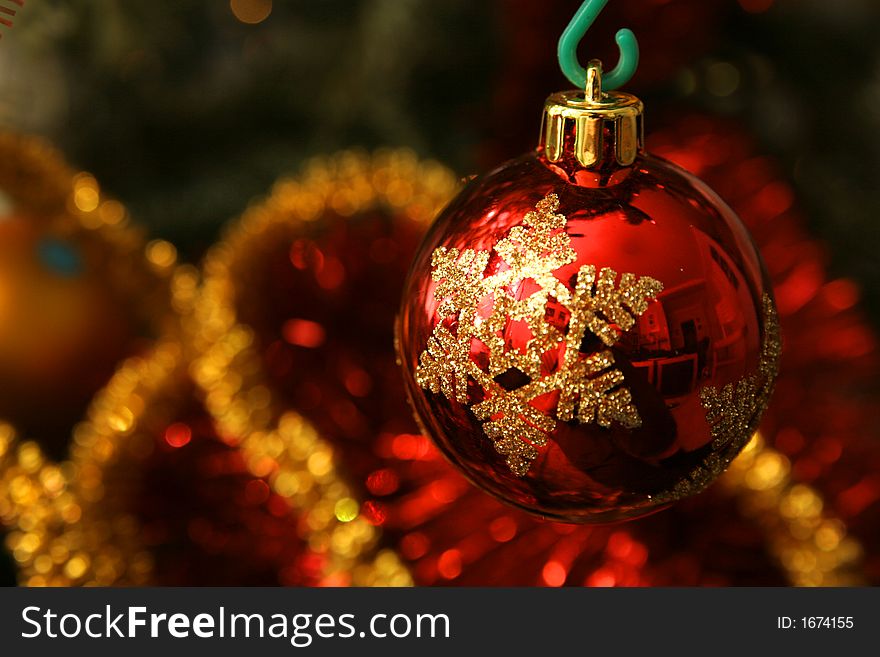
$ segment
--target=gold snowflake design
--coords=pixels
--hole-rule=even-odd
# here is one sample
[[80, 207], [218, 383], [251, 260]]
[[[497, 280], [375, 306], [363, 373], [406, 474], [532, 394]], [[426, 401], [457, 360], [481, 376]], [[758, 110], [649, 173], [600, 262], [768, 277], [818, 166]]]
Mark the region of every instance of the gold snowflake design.
[[718, 449], [731, 442], [742, 441], [744, 445], [755, 431], [761, 415], [767, 406], [776, 380], [781, 352], [781, 344], [779, 324], [776, 310], [771, 298], [765, 294], [762, 300], [764, 335], [757, 373], [743, 378], [736, 382], [725, 385], [721, 390], [712, 386], [705, 387], [701, 392], [701, 401], [706, 413], [707, 420], [710, 425], [714, 448]]
[[757, 372], [721, 387], [707, 386], [700, 391], [701, 403], [705, 410], [712, 440], [712, 453], [670, 490], [655, 496], [656, 501], [670, 501], [689, 496], [704, 489], [726, 470], [732, 461], [748, 443], [754, 434], [767, 407], [777, 378], [781, 353], [781, 337], [777, 311], [771, 296], [764, 294], [762, 300], [762, 310], [764, 334]]
[[[491, 252], [440, 247], [432, 253], [432, 277], [435, 282], [438, 320], [414, 375], [419, 386], [470, 407], [514, 475], [524, 477], [559, 420], [610, 427], [614, 421], [629, 429], [641, 427], [641, 419], [620, 370], [614, 367], [614, 355], [608, 348], [588, 356], [579, 351], [588, 330], [607, 347], [615, 345], [664, 287], [654, 278], [625, 273], [620, 276], [612, 269], [584, 265], [578, 270], [573, 291], [553, 274], [560, 268], [575, 262], [577, 257], [565, 229], [567, 218], [556, 212], [560, 204], [556, 194], [549, 194], [495, 245], [494, 251], [501, 261], [492, 275], [484, 276], [490, 261]], [[507, 342], [504, 335], [513, 322], [524, 322], [531, 335], [522, 352]], [[531, 402], [558, 392], [554, 410], [542, 411]], [[470, 380], [482, 389], [482, 401], [471, 405], [468, 387]], [[472, 352], [487, 352], [489, 360], [481, 366], [472, 358]], [[511, 372], [521, 385], [502, 384]]]

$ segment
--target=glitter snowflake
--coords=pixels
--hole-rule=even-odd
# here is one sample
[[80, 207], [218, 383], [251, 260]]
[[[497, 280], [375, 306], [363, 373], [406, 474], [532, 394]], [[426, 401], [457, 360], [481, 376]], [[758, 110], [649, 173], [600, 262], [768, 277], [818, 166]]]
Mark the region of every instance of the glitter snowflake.
[[[577, 257], [565, 229], [567, 218], [556, 212], [560, 202], [555, 194], [549, 194], [493, 248], [501, 263], [487, 276], [491, 252], [439, 247], [431, 257], [438, 321], [422, 355], [415, 374], [419, 386], [470, 407], [514, 475], [524, 476], [559, 420], [610, 427], [615, 422], [627, 428], [641, 427], [641, 419], [609, 348], [587, 355], [580, 350], [588, 331], [597, 337], [605, 347], [612, 347], [664, 288], [659, 281], [625, 272], [620, 278], [613, 269], [582, 265], [571, 287], [555, 276], [560, 268], [575, 262]], [[522, 351], [506, 343], [505, 332], [513, 322], [524, 322], [531, 335]], [[472, 405], [467, 383], [473, 382], [482, 389], [481, 401]], [[541, 410], [533, 403], [539, 398], [552, 399], [556, 400], [551, 410]], [[501, 384], [509, 373], [515, 374], [516, 384]], [[488, 360], [478, 363], [473, 353], [488, 354]]]
[[654, 499], [659, 502], [671, 501], [692, 495], [704, 489], [726, 470], [732, 461], [749, 442], [757, 429], [762, 415], [766, 409], [773, 391], [781, 357], [781, 338], [777, 311], [771, 297], [765, 294], [762, 300], [764, 334], [757, 372], [720, 387], [707, 386], [702, 389], [700, 395], [712, 439], [712, 453], [676, 484], [672, 490], [655, 495]]

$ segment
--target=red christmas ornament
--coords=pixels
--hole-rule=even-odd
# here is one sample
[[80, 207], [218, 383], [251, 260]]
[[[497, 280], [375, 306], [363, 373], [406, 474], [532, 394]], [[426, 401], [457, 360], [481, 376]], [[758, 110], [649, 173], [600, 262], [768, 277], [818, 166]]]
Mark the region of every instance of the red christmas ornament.
[[587, 91], [551, 95], [546, 104], [538, 151], [511, 161], [471, 183], [439, 216], [416, 256], [405, 290], [398, 325], [398, 351], [407, 390], [418, 420], [449, 460], [477, 485], [506, 502], [548, 518], [572, 522], [609, 521], [643, 515], [706, 487], [722, 472], [753, 435], [772, 390], [780, 348], [775, 308], [761, 258], [740, 220], [719, 197], [691, 174], [643, 151], [642, 102], [627, 93], [601, 93], [600, 67], [591, 63]]

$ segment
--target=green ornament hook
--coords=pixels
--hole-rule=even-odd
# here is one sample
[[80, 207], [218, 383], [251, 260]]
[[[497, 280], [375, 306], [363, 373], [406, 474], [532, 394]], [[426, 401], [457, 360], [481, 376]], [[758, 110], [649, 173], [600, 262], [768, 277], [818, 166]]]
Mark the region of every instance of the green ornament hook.
[[[585, 89], [587, 82], [587, 74], [585, 69], [579, 62], [577, 56], [577, 47], [608, 2], [608, 0], [585, 0], [561, 35], [557, 51], [560, 68], [569, 81], [580, 89]], [[620, 56], [619, 64], [602, 78], [602, 87], [607, 90], [613, 90], [626, 84], [632, 77], [637, 69], [639, 58], [639, 49], [637, 39], [630, 29], [622, 29], [617, 32], [615, 39], [618, 45]]]

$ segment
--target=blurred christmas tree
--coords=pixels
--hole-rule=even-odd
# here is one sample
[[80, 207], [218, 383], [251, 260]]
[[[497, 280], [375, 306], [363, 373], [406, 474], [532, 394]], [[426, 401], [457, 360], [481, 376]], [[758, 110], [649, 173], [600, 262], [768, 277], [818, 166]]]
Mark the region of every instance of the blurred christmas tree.
[[[504, 106], [503, 84], [519, 85], [519, 98], [539, 98], [565, 84], [555, 69], [553, 42], [576, 6], [577, 0], [548, 4], [527, 0], [475, 3], [462, 0], [346, 0], [308, 1], [234, 0], [228, 3], [188, 0], [156, 6], [110, 0], [67, 3], [56, 0], [30, 4], [3, 41], [4, 66], [0, 75], [0, 116], [6, 125], [53, 137], [77, 164], [89, 169], [157, 233], [182, 245], [184, 253], [195, 257], [214, 239], [218, 225], [236, 214], [254, 196], [264, 193], [279, 173], [295, 169], [306, 156], [352, 146], [405, 145], [442, 160], [464, 173], [477, 169], [477, 160], [517, 152], [532, 144], [531, 120], [513, 122], [502, 115], [534, 114], [538, 105]], [[862, 282], [874, 319], [880, 306], [880, 232], [874, 219], [880, 206], [880, 189], [873, 180], [880, 164], [880, 46], [875, 38], [880, 25], [880, 5], [870, 0], [670, 0], [649, 3], [615, 0], [600, 20], [593, 44], [600, 55], [612, 48], [611, 34], [621, 20], [637, 29], [643, 44], [643, 66], [634, 83], [653, 109], [648, 126], [658, 126], [664, 113], [700, 107], [746, 120], [770, 152], [783, 162], [809, 212], [816, 235], [829, 241], [835, 270]], [[506, 153], [492, 152], [483, 139], [493, 132], [474, 119], [475, 110], [495, 106]]]

